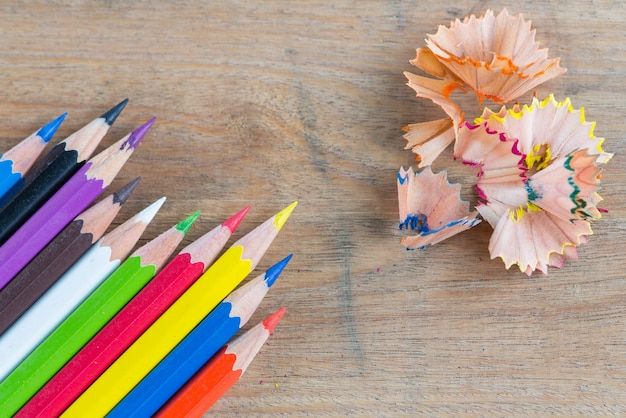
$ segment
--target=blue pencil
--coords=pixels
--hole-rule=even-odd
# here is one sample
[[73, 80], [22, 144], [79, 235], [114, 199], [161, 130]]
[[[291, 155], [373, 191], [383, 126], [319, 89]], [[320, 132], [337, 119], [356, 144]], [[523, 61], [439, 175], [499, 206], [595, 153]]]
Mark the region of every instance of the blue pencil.
[[264, 273], [233, 292], [226, 298], [190, 333], [112, 410], [107, 414], [107, 418], [119, 417], [124, 418], [150, 417], [172, 396], [248, 321], [270, 288], [293, 256], [289, 255], [270, 268]]
[[24, 184], [24, 176], [37, 159], [57, 130], [65, 118], [68, 113], [65, 113], [47, 124], [2, 155], [0, 157], [0, 206], [11, 199]]

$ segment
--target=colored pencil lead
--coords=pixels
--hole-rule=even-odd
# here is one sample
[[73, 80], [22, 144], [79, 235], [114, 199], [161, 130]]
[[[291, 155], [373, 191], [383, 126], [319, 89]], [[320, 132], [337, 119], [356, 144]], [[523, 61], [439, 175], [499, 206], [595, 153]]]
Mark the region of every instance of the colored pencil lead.
[[0, 290], [31, 260], [76, 216], [81, 212], [103, 193], [129, 158], [153, 121], [147, 123], [101, 152], [89, 161], [77, 172], [14, 234], [0, 247], [0, 271], [4, 272], [0, 279]]
[[200, 211], [196, 211], [191, 215], [187, 218], [182, 221], [178, 224], [176, 226], [177, 229], [186, 234], [189, 230], [192, 227], [199, 216], [200, 215]]
[[104, 119], [105, 123], [111, 126], [115, 121], [127, 104], [130, 99], [126, 98], [109, 110], [100, 116], [100, 118]]
[[67, 111], [44, 126], [36, 134], [41, 137], [43, 142], [48, 143], [53, 136], [56, 132], [66, 117], [67, 115]]
[[141, 181], [141, 177], [137, 177], [119, 190], [113, 193], [113, 202], [118, 204], [122, 204], [126, 202], [132, 192], [139, 183]]
[[291, 259], [294, 254], [290, 254], [290, 255], [286, 257], [282, 260], [277, 263], [273, 266], [269, 268], [265, 274], [265, 280], [268, 287], [271, 287], [282, 272]]
[[88, 416], [103, 415], [110, 410], [163, 358], [223, 299], [254, 269], [296, 205], [295, 202], [274, 216], [237, 241], [147, 329], [64, 413], [64, 416], [86, 416], [84, 411], [89, 411]]
[[[264, 326], [265, 329], [271, 334], [274, 330], [277, 325], [282, 318], [287, 309], [283, 308], [282, 308], [267, 318], [262, 322]], [[247, 367], [250, 363], [249, 362], [246, 366], [247, 369]]]
[[94, 245], [0, 337], [0, 356], [3, 360], [0, 364], [0, 382], [32, 351], [88, 296], [115, 270], [128, 255], [166, 199], [161, 198], [104, 236]]
[[222, 225], [229, 228], [231, 232], [234, 232], [238, 227], [241, 222], [250, 209], [250, 206], [246, 206], [246, 207], [230, 218], [223, 223]]

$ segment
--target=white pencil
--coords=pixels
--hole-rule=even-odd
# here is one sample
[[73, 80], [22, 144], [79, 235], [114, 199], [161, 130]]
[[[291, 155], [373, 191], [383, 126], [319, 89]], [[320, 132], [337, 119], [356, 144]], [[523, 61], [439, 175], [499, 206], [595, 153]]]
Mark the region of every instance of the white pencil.
[[0, 337], [0, 382], [39, 344], [98, 286], [114, 271], [129, 254], [165, 200], [164, 196], [104, 236], [97, 242]]

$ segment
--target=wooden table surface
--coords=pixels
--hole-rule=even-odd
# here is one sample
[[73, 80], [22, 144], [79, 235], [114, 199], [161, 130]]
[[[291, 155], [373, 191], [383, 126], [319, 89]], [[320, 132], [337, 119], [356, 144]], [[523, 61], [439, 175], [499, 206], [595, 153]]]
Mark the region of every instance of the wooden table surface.
[[[466, 1], [233, 1], [223, 2], [161, 1], [127, 2], [99, 1], [0, 3], [0, 149], [4, 151], [64, 111], [70, 112], [56, 139], [64, 138], [127, 96], [131, 101], [97, 150], [101, 150], [154, 115], [158, 123], [112, 185], [114, 189], [140, 174], [142, 183], [116, 220], [115, 225], [164, 194], [169, 199], [142, 238], [143, 243], [198, 208], [204, 214], [184, 242], [190, 242], [247, 204], [253, 208], [235, 236], [239, 237], [296, 199], [300, 204], [258, 267], [254, 276], [292, 251], [294, 258], [252, 319], [251, 325], [284, 305], [288, 313], [242, 379], [211, 411], [218, 417], [282, 416], [561, 416], [626, 414], [626, 293], [624, 239], [626, 162], [624, 158], [626, 53], [625, 8], [617, 2], [577, 1], [480, 2]], [[541, 98], [552, 91], [559, 98], [571, 97], [575, 107], [585, 106], [587, 119], [597, 121], [596, 135], [606, 137], [605, 150], [617, 153], [604, 173], [604, 204], [611, 212], [594, 225], [594, 235], [565, 268], [527, 277], [514, 268], [506, 271], [501, 260], [490, 260], [487, 246], [491, 229], [486, 223], [425, 251], [405, 251], [399, 242], [396, 170], [414, 163], [414, 155], [404, 149], [402, 126], [442, 116], [434, 104], [415, 97], [402, 75], [427, 34], [454, 18], [503, 7], [532, 19], [539, 40], [569, 71], [536, 90]], [[471, 186], [470, 171], [453, 162], [449, 152], [437, 161], [436, 170], [448, 166], [451, 179]], [[463, 195], [476, 201], [470, 190]]]

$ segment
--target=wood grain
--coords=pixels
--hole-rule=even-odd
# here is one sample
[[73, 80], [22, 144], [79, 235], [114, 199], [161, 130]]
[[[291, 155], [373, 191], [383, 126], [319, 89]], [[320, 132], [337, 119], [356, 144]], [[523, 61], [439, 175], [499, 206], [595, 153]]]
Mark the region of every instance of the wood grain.
[[[59, 113], [70, 112], [53, 143], [65, 137], [125, 97], [131, 101], [103, 141], [99, 151], [155, 115], [157, 123], [112, 185], [112, 191], [140, 174], [143, 180], [115, 222], [115, 226], [164, 194], [169, 198], [139, 246], [198, 208], [203, 212], [197, 227], [188, 234], [185, 245], [248, 204], [253, 207], [234, 238], [238, 238], [296, 199], [301, 203], [259, 266], [259, 272], [293, 251], [294, 259], [251, 321], [250, 326], [283, 305], [288, 310], [269, 343], [236, 386], [213, 407], [214, 415], [227, 417], [284, 416], [561, 416], [626, 414], [626, 331], [625, 230], [624, 89], [626, 58], [625, 8], [615, 3], [586, 0], [513, 2], [369, 1], [221, 1], [111, 1], [33, 2], [0, 5], [0, 92], [1, 149], [5, 151]], [[616, 153], [604, 176], [606, 217], [594, 225], [594, 235], [567, 268], [527, 277], [516, 270], [505, 271], [501, 260], [489, 260], [487, 245], [491, 230], [485, 223], [435, 247], [407, 253], [399, 243], [395, 178], [398, 167], [411, 165], [415, 157], [404, 149], [401, 126], [440, 117], [437, 107], [413, 96], [402, 75], [427, 33], [457, 17], [503, 7], [533, 20], [539, 40], [569, 71], [538, 89], [539, 97], [553, 91], [558, 98], [571, 97], [575, 107], [585, 106], [587, 119], [597, 120], [596, 135], [606, 137], [605, 149]], [[452, 162], [449, 153], [437, 160], [436, 169], [448, 166], [451, 178], [469, 186], [468, 170]]]

